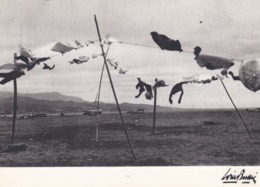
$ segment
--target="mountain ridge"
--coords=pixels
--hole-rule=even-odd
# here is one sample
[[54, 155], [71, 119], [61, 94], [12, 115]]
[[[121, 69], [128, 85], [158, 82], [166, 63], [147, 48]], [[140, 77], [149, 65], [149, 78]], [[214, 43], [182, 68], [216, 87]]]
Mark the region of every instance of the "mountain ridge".
[[[65, 112], [83, 112], [92, 109], [96, 109], [96, 103], [87, 101], [81, 102], [72, 101], [68, 100], [65, 95], [59, 94], [66, 97], [60, 97], [60, 100], [52, 100], [53, 98], [49, 100], [43, 99], [38, 99], [27, 97], [32, 95], [30, 94], [19, 94], [17, 102], [18, 108], [17, 113], [43, 112], [52, 113], [57, 113], [62, 111]], [[13, 110], [13, 97], [10, 91], [10, 93], [0, 95], [0, 114], [11, 114]], [[132, 110], [136, 110], [141, 108], [147, 111], [153, 111], [153, 105], [143, 104], [121, 103], [120, 107], [122, 111]], [[113, 103], [108, 103], [100, 102], [100, 107], [105, 111], [117, 111], [117, 106]], [[157, 111], [171, 111], [177, 108], [164, 107], [162, 106], [157, 106]], [[25, 97], [20, 95], [27, 95]]]

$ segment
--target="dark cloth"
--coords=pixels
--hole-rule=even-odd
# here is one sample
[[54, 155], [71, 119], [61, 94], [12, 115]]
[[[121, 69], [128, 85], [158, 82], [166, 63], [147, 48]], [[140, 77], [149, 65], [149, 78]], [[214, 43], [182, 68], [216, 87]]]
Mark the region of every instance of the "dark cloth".
[[227, 72], [230, 74], [233, 79], [233, 80], [237, 81], [241, 81], [240, 80], [239, 76], [234, 76], [233, 72], [231, 71]]
[[152, 38], [157, 45], [163, 50], [176, 51], [182, 52], [183, 50], [181, 48], [181, 44], [178, 39], [177, 41], [176, 39], [176, 41], [167, 37], [167, 36], [160, 34], [159, 34], [156, 32], [151, 32], [151, 34]]
[[140, 97], [141, 94], [145, 91], [146, 91], [145, 95], [146, 99], [151, 100], [153, 98], [152, 87], [151, 85], [147, 84], [140, 80], [142, 79], [138, 78], [138, 83], [136, 85], [136, 89], [139, 89], [139, 91], [138, 95], [134, 96], [137, 98]]
[[27, 71], [29, 71], [35, 67], [37, 63], [39, 66], [40, 62], [41, 62], [45, 61], [51, 58], [49, 57], [41, 57], [43, 58], [38, 58], [34, 60], [30, 63], [27, 65]]
[[193, 52], [195, 56], [194, 60], [196, 60], [199, 55], [201, 51], [201, 48], [198, 46], [197, 45], [194, 49], [194, 52]]
[[26, 74], [22, 71], [12, 71], [8, 73], [0, 73], [0, 77], [5, 78], [1, 80], [0, 83], [0, 84], [4, 84], [15, 79], [20, 77]]
[[212, 76], [211, 79], [208, 79], [200, 81], [199, 83], [208, 84], [206, 83], [211, 83], [213, 81], [218, 80], [218, 78], [214, 76]]
[[48, 66], [45, 62], [44, 65], [43, 69], [46, 69], [51, 70], [55, 68], [55, 65], [51, 66], [53, 67]]
[[144, 83], [144, 84], [146, 91], [145, 95], [146, 99], [151, 100], [153, 98], [152, 87], [151, 85]]
[[171, 105], [173, 103], [172, 96], [179, 92], [181, 92], [181, 94], [178, 101], [179, 105], [181, 102], [181, 100], [184, 93], [182, 86], [182, 85], [188, 83], [186, 82], [182, 82], [175, 84], [172, 89], [169, 96], [169, 101]]
[[164, 87], [169, 85], [166, 85], [164, 80], [159, 80], [157, 81], [156, 82], [154, 86], [153, 85], [154, 89], [156, 87]]
[[22, 55], [21, 55], [17, 57], [16, 56], [16, 60], [21, 60], [27, 64], [29, 64], [30, 61], [28, 60], [30, 59]]

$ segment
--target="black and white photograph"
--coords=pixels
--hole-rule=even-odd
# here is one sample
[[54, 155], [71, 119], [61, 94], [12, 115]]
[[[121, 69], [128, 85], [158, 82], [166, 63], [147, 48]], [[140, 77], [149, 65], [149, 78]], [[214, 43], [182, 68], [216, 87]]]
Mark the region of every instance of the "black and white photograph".
[[[0, 186], [54, 186], [81, 186], [79, 183], [84, 181], [83, 186], [233, 186], [257, 186], [260, 172], [260, 13], [260, 1], [254, 0], [108, 0], [0, 0], [0, 174], [3, 178], [0, 182]], [[64, 179], [63, 183], [57, 182]]]

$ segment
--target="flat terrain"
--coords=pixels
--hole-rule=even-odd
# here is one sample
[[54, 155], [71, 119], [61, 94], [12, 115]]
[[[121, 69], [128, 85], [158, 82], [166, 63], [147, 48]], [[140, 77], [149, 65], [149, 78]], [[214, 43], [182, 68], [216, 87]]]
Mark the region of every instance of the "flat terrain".
[[166, 112], [157, 114], [156, 129], [157, 135], [151, 135], [152, 125], [152, 113], [136, 114], [124, 114], [125, 121], [137, 160], [134, 160], [130, 151], [122, 125], [118, 114], [103, 114], [98, 116], [99, 124], [99, 140], [96, 144], [96, 128], [97, 120], [96, 116], [83, 116], [83, 115], [59, 117], [52, 116], [29, 119], [18, 119], [16, 127], [15, 143], [23, 143], [27, 145], [27, 149], [22, 151], [5, 151], [10, 142], [12, 119], [0, 119], [0, 166], [193, 166], [204, 165], [208, 166], [219, 165], [260, 165], [260, 117], [259, 112], [254, 112], [240, 111], [248, 126], [254, 139], [250, 139], [243, 125], [235, 112], [231, 110], [214, 110], [200, 111], [188, 111]]

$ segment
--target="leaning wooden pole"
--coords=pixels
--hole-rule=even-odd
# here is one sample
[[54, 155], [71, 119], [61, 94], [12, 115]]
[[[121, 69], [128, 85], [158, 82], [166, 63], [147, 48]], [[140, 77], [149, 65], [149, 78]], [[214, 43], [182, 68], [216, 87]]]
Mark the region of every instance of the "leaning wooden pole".
[[109, 78], [111, 86], [113, 93], [117, 106], [117, 108], [119, 112], [121, 118], [122, 124], [124, 128], [125, 135], [126, 135], [129, 146], [134, 159], [136, 159], [135, 154], [134, 154], [130, 139], [128, 135], [127, 129], [125, 124], [124, 121], [121, 111], [118, 100], [116, 94], [112, 80], [108, 66], [106, 61], [106, 57], [104, 52], [103, 45], [101, 43], [102, 42], [97, 20], [96, 15], [94, 15], [95, 22], [96, 26], [99, 39], [100, 43], [101, 50], [102, 50], [102, 54], [106, 68]]
[[252, 137], [248, 128], [242, 117], [237, 108], [231, 97], [224, 84], [220, 76], [218, 75], [219, 78], [227, 94], [235, 109], [242, 122], [246, 129], [250, 138], [252, 138]]
[[[103, 63], [101, 73], [99, 84], [99, 87], [97, 97], [97, 112], [96, 119], [97, 123], [96, 128], [96, 142], [98, 142], [99, 130], [99, 125], [98, 114], [100, 106], [100, 98], [101, 88], [103, 76], [104, 71], [105, 63]], [[106, 52], [106, 57], [107, 57], [109, 49], [109, 45]]]
[[[14, 90], [14, 94], [13, 107], [13, 114], [12, 129], [11, 144], [15, 143], [14, 142], [15, 130], [16, 120], [17, 104], [17, 82], [15, 78], [13, 81]], [[16, 58], [17, 54], [15, 52], [14, 54], [14, 64], [16, 64]]]
[[[153, 115], [153, 126], [152, 133], [155, 133], [156, 119], [156, 112], [157, 98], [157, 86], [154, 86], [154, 100]], [[155, 84], [157, 81], [157, 79], [155, 79]]]

